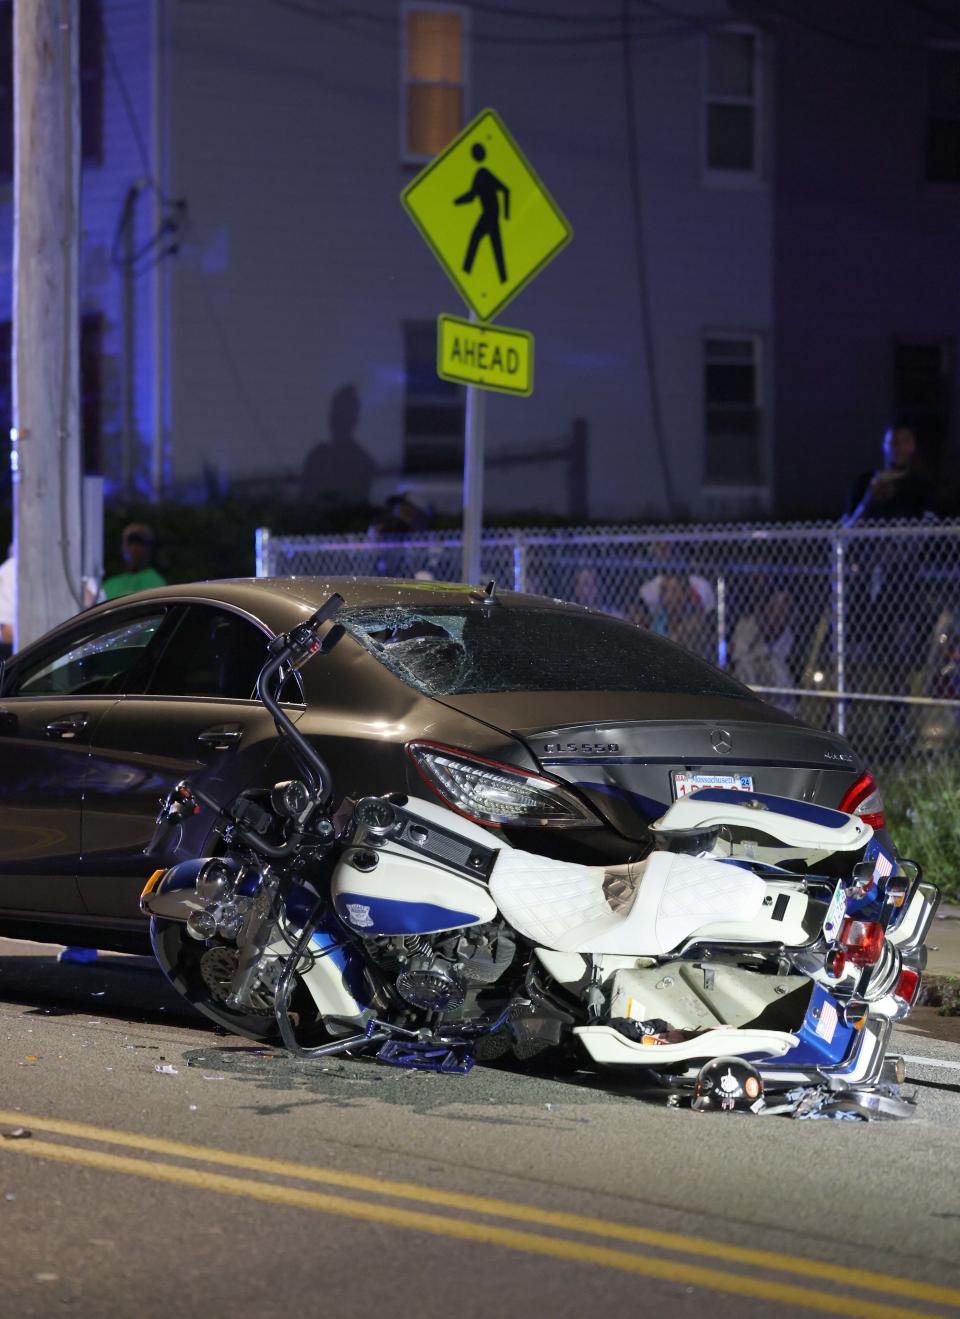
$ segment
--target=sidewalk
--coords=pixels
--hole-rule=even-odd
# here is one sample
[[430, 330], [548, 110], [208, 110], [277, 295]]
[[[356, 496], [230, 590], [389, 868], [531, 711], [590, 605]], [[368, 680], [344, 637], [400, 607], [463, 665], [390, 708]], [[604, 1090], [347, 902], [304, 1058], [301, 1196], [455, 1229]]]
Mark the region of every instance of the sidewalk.
[[930, 930], [927, 943], [928, 953], [926, 976], [960, 976], [960, 907], [941, 904]]

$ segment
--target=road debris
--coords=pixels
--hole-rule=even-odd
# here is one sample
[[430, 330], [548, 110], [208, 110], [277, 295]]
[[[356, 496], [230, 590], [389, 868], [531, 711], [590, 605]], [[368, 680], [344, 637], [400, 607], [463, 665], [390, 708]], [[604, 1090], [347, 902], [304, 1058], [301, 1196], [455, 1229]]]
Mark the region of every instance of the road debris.
[[24, 1139], [32, 1137], [32, 1131], [22, 1127], [17, 1127], [7, 1132], [2, 1132], [3, 1139], [7, 1140]]
[[168, 1075], [175, 1075], [179, 1074], [179, 1069], [172, 1064], [168, 1063], [159, 1064], [159, 1063], [154, 1066], [156, 1072]]

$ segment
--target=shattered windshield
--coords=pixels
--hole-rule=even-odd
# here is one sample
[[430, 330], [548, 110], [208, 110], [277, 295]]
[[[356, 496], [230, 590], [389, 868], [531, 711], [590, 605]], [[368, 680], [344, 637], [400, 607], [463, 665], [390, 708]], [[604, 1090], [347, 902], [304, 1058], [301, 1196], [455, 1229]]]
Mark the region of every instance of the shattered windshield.
[[469, 608], [432, 607], [421, 609], [398, 607], [348, 611], [338, 619], [355, 639], [397, 677], [428, 696], [442, 696], [521, 691], [624, 691], [654, 693], [687, 693], [746, 698], [753, 695], [740, 684], [692, 654], [639, 627], [609, 617], [544, 608], [477, 607]]

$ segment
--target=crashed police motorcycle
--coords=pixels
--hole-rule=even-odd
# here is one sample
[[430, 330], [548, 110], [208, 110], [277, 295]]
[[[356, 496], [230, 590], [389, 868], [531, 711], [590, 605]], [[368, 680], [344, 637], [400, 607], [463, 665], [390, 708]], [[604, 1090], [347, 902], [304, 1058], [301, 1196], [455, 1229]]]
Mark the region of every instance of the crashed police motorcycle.
[[[149, 852], [158, 850], [168, 832], [205, 806], [217, 814], [216, 842], [209, 853], [154, 872], [141, 895], [157, 960], [174, 987], [206, 1016], [231, 1030], [304, 1056], [365, 1055], [395, 1066], [465, 1073], [477, 1058], [634, 1070], [661, 1085], [691, 1089], [704, 1066], [717, 1058], [743, 1060], [769, 1094], [841, 1095], [864, 1115], [896, 1113], [897, 1060], [886, 1057], [891, 1029], [918, 1001], [927, 934], [940, 897], [915, 863], [894, 857], [866, 821], [837, 810], [766, 794], [707, 788], [674, 802], [651, 828], [655, 848], [643, 860], [618, 866], [572, 864], [513, 848], [504, 838], [434, 801], [396, 795], [336, 803], [329, 769], [277, 702], [287, 674], [330, 651], [343, 634], [335, 595], [311, 619], [273, 640], [257, 689], [302, 775], [220, 804], [183, 781], [166, 798]], [[433, 748], [437, 769], [443, 773], [443, 748]]]

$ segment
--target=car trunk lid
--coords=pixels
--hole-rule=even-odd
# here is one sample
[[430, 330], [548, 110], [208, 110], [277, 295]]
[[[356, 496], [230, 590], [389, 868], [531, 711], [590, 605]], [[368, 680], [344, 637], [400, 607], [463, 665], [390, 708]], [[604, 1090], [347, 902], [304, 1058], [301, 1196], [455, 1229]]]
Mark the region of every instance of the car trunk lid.
[[[720, 776], [719, 784], [836, 806], [863, 767], [859, 758], [843, 740], [831, 733], [809, 728], [761, 701], [732, 699], [711, 701], [711, 717], [704, 718], [702, 698], [624, 693], [507, 694], [445, 698], [445, 703], [521, 740], [544, 772], [575, 787], [602, 817], [626, 838], [645, 839], [647, 823], [659, 816], [676, 797], [697, 786], [697, 776]], [[555, 720], [547, 723], [548, 710]]]

